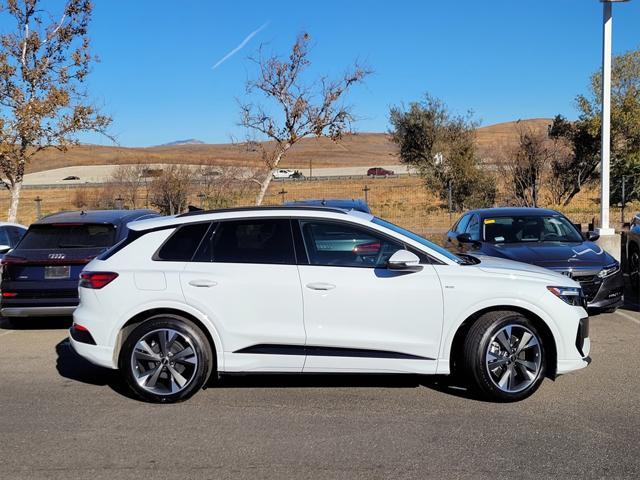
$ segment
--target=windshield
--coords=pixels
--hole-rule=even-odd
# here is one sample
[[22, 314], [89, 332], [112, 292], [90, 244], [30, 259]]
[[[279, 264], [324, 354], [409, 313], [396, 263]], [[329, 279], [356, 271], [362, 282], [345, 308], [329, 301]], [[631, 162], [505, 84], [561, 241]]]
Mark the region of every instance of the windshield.
[[409, 238], [425, 246], [443, 256], [459, 264], [467, 263], [465, 260], [457, 256], [436, 244], [412, 232], [377, 217], [372, 218], [373, 223], [380, 225]]
[[112, 246], [115, 240], [115, 228], [111, 225], [98, 224], [48, 225], [32, 225], [23, 238], [18, 247], [22, 250], [53, 249], [90, 248], [100, 248]]
[[482, 237], [484, 241], [497, 244], [503, 243], [560, 242], [583, 242], [582, 237], [575, 227], [565, 217], [558, 215], [550, 215], [548, 216], [511, 216], [489, 217], [484, 218], [482, 224]]

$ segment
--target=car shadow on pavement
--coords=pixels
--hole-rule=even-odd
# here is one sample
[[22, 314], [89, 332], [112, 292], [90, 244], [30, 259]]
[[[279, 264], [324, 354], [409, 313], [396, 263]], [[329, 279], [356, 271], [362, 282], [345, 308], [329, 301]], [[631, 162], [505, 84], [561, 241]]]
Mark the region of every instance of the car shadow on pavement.
[[117, 371], [97, 366], [78, 355], [72, 348], [67, 337], [55, 346], [57, 357], [56, 364], [56, 368], [60, 376], [68, 379], [87, 384], [99, 386], [107, 386], [117, 393], [130, 398], [134, 397], [120, 378]]
[[215, 378], [210, 381], [207, 388], [219, 389], [234, 388], [371, 388], [382, 388], [413, 389], [423, 387], [446, 394], [467, 399], [483, 401], [473, 390], [468, 388], [464, 383], [452, 377], [443, 375], [386, 374], [235, 374], [233, 375], [224, 375], [219, 379]]
[[[483, 400], [461, 383], [450, 377], [437, 375], [427, 376], [408, 374], [389, 375], [385, 374], [244, 374], [242, 375], [224, 375], [219, 379], [214, 377], [208, 382], [207, 389], [268, 388], [276, 389], [281, 388], [394, 388], [403, 389], [424, 387], [453, 396], [476, 400]], [[117, 393], [132, 399], [139, 400], [130, 391], [121, 379], [117, 371], [104, 368], [92, 364], [74, 352], [67, 337], [55, 346], [57, 355], [56, 368], [60, 376], [82, 383], [98, 386], [107, 386]]]
[[72, 323], [72, 317], [26, 317], [8, 318], [0, 317], [0, 329], [7, 330], [44, 330], [69, 329]]

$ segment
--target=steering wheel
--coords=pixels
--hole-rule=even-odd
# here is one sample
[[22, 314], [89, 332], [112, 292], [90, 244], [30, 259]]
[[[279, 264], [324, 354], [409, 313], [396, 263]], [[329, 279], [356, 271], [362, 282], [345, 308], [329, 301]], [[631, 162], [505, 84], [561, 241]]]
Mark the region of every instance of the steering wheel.
[[545, 234], [543, 238], [546, 240], [550, 239], [551, 240], [561, 240], [561, 236], [555, 233], [548, 233], [550, 234]]

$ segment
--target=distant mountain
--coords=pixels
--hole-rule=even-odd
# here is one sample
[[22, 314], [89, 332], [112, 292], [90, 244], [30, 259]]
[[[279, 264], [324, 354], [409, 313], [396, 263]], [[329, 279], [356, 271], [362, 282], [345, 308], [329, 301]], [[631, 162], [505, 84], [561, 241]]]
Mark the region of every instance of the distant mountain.
[[157, 146], [164, 147], [176, 146], [187, 145], [199, 145], [204, 144], [206, 143], [200, 140], [196, 139], [191, 139], [179, 140], [159, 145]]

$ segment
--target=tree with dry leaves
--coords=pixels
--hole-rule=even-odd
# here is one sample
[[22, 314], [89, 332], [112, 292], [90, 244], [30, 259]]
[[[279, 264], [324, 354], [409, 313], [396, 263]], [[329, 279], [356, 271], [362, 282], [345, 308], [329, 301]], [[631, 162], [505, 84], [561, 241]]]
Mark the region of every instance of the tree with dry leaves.
[[89, 0], [67, 0], [63, 9], [57, 16], [44, 10], [42, 0], [0, 0], [0, 11], [4, 16], [3, 25], [13, 24], [12, 31], [0, 34], [0, 184], [10, 192], [11, 198], [8, 214], [8, 221], [15, 221], [26, 167], [40, 151], [52, 148], [64, 151], [70, 146], [78, 143], [77, 133], [87, 131], [95, 131], [105, 134], [111, 118], [101, 114], [88, 101], [87, 93], [83, 87], [93, 61], [89, 48], [88, 28], [93, 7]]
[[364, 78], [371, 73], [368, 69], [356, 64], [339, 79], [331, 80], [323, 76], [315, 81], [306, 81], [304, 74], [310, 64], [309, 55], [310, 35], [302, 32], [297, 38], [288, 57], [284, 59], [276, 55], [264, 58], [261, 53], [253, 60], [258, 67], [257, 79], [248, 81], [246, 87], [247, 94], [259, 93], [267, 97], [273, 108], [268, 109], [261, 104], [241, 103], [241, 124], [250, 132], [256, 132], [271, 141], [258, 144], [263, 162], [267, 169], [266, 175], [260, 183], [260, 188], [255, 205], [261, 205], [272, 178], [272, 174], [291, 147], [303, 138], [313, 136], [317, 137], [326, 136], [337, 142], [349, 128], [354, 119], [351, 109], [342, 102], [346, 94], [353, 85], [363, 82]]
[[558, 159], [559, 151], [558, 145], [548, 135], [547, 131], [537, 130], [523, 124], [518, 121], [516, 125], [518, 136], [518, 143], [513, 147], [507, 150], [505, 159], [501, 162], [500, 169], [503, 177], [506, 181], [507, 188], [511, 195], [511, 201], [519, 206], [535, 207], [539, 205], [540, 188], [544, 180], [550, 173], [553, 162]]
[[158, 208], [163, 215], [173, 215], [181, 213], [185, 211], [187, 207], [187, 202], [191, 184], [193, 173], [189, 166], [183, 165], [170, 165], [162, 171], [161, 175], [153, 179], [149, 186], [149, 199], [151, 204]]

